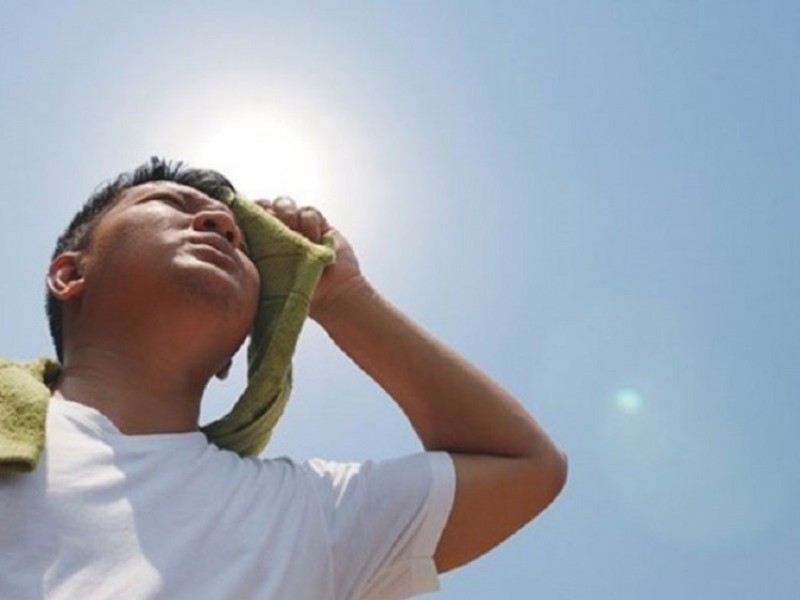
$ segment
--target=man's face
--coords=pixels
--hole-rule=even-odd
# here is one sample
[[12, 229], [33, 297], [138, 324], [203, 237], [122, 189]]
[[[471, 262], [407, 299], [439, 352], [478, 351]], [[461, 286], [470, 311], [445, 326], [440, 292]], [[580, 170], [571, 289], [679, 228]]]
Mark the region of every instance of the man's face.
[[87, 296], [122, 307], [150, 310], [164, 303], [176, 303], [175, 307], [197, 314], [198, 307], [203, 318], [221, 320], [240, 345], [252, 325], [258, 300], [259, 275], [254, 265], [246, 255], [243, 236], [229, 207], [192, 188], [171, 182], [153, 182], [128, 189], [111, 209], [101, 217], [92, 234], [91, 243], [81, 262], [85, 267]]

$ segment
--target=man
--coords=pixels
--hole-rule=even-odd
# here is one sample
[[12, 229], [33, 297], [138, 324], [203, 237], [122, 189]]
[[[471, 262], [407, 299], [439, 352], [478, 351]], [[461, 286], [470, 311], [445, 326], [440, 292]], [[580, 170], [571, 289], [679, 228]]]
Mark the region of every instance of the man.
[[222, 374], [253, 325], [259, 281], [233, 214], [218, 198], [229, 182], [220, 175], [154, 159], [132, 173], [124, 174], [94, 195], [59, 240], [47, 277], [50, 326], [63, 369], [48, 410], [46, 450], [34, 473], [0, 479], [0, 596], [9, 598], [376, 599], [404, 598], [437, 588], [435, 575], [466, 563], [491, 549], [541, 512], [560, 492], [566, 477], [566, 459], [531, 416], [497, 384], [392, 307], [365, 279], [349, 241], [314, 208], [298, 208], [287, 197], [260, 204], [289, 227], [317, 243], [327, 231], [336, 239], [336, 262], [325, 270], [312, 300], [310, 314], [349, 357], [385, 389], [407, 416], [426, 452], [382, 463], [348, 464], [247, 459], [215, 447], [197, 429], [203, 388], [215, 374]]

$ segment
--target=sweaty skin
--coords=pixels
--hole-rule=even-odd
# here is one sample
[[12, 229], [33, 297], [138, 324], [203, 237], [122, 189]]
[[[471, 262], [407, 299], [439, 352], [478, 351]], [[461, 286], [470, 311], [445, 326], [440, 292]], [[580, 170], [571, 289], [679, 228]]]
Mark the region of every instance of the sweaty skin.
[[297, 209], [291, 200], [281, 199], [266, 207], [288, 225], [316, 241], [320, 234], [331, 229], [337, 240], [337, 262], [325, 271], [312, 305], [311, 315], [326, 331], [336, 344], [390, 395], [406, 415], [426, 450], [440, 450], [450, 452], [456, 468], [457, 486], [454, 505], [434, 556], [440, 573], [458, 567], [486, 552], [532, 519], [551, 503], [566, 483], [567, 458], [519, 402], [477, 368], [427, 333], [382, 297], [361, 273], [354, 251], [344, 236], [330, 227], [318, 211]]
[[[81, 400], [105, 414], [125, 433], [153, 433], [197, 430], [201, 396], [209, 379], [222, 370], [246, 336], [254, 317], [259, 276], [240, 248], [241, 234], [228, 208], [195, 190], [172, 183], [158, 182], [131, 188], [99, 223], [88, 249], [80, 253], [66, 253], [53, 260], [47, 281], [53, 294], [65, 302], [65, 371], [56, 393]], [[337, 239], [336, 262], [325, 270], [313, 298], [310, 313], [332, 340], [390, 395], [406, 415], [426, 450], [449, 451], [455, 464], [457, 483], [454, 505], [434, 556], [440, 573], [455, 568], [483, 554], [531, 520], [551, 503], [566, 482], [567, 464], [565, 456], [523, 406], [484, 373], [425, 331], [385, 300], [362, 273], [352, 245], [313, 207], [298, 208], [289, 197], [258, 203], [293, 229], [317, 243], [326, 231]]]
[[255, 315], [259, 282], [256, 268], [243, 252], [241, 233], [228, 207], [188, 187], [161, 181], [131, 188], [98, 222], [88, 247], [83, 252], [69, 252], [56, 257], [50, 268], [47, 282], [53, 294], [64, 301], [64, 369], [56, 394], [79, 398], [104, 413], [125, 433], [161, 433], [197, 430], [200, 400], [210, 377], [223, 370], [248, 333]]

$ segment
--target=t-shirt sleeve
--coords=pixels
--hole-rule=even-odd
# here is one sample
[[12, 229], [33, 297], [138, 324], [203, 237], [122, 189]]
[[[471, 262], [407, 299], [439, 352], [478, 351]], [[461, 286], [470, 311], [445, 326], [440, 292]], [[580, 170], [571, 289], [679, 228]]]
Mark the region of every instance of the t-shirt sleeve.
[[438, 575], [432, 558], [452, 506], [455, 489], [455, 472], [451, 457], [445, 452], [430, 452], [379, 462], [341, 463], [313, 460], [305, 464], [306, 471], [316, 492], [328, 534], [337, 600], [396, 600], [438, 589]]

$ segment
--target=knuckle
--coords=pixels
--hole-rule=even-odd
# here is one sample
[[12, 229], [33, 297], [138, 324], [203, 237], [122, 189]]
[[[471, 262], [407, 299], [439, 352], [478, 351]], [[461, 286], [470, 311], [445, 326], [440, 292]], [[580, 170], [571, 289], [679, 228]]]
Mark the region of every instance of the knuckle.
[[294, 200], [288, 196], [278, 196], [273, 203], [274, 206], [284, 208], [295, 209], [296, 205]]

